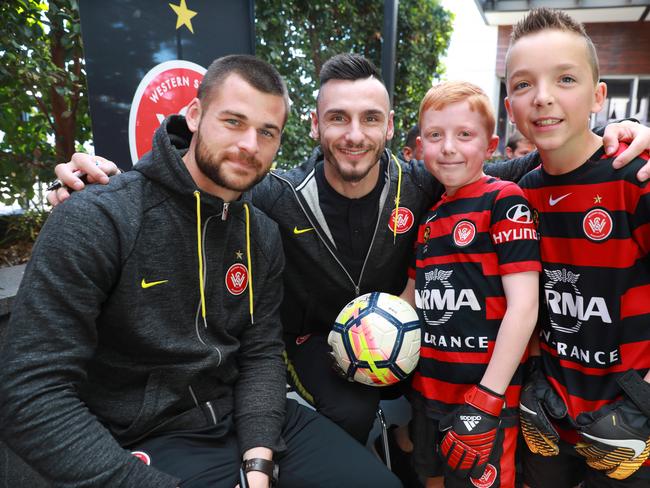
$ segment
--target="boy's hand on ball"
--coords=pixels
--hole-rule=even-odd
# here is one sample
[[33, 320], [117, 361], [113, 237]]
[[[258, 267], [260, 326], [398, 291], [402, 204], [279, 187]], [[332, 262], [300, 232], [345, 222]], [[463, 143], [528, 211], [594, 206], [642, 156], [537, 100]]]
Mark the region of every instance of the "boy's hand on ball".
[[440, 452], [448, 467], [457, 476], [463, 478], [479, 478], [483, 475], [492, 451], [499, 437], [500, 417], [504, 402], [504, 397], [493, 392], [477, 384], [465, 394], [465, 404], [460, 407], [452, 414], [440, 422], [440, 430], [448, 431], [441, 443]]

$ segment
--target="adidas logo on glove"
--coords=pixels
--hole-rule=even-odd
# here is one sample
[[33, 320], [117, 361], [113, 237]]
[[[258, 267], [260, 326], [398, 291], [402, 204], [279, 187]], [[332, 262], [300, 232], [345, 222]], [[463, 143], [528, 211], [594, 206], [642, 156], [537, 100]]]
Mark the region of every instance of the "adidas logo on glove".
[[481, 420], [483, 418], [479, 415], [460, 415], [459, 417], [460, 419], [464, 424], [468, 431], [472, 431], [478, 424]]

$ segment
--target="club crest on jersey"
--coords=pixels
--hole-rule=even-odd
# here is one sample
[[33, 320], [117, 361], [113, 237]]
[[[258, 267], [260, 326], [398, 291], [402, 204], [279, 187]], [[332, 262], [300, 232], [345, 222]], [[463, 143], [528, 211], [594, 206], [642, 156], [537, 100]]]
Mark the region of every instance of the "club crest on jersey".
[[[389, 228], [391, 231], [395, 230], [397, 234], [402, 234], [408, 232], [412, 227], [414, 223], [414, 216], [411, 210], [405, 207], [400, 207], [397, 209], [393, 209], [389, 221]], [[396, 230], [394, 229], [396, 224]]]
[[483, 474], [480, 478], [470, 478], [471, 483], [478, 488], [487, 488], [492, 487], [496, 480], [497, 476], [497, 471], [496, 467], [488, 463]]
[[532, 214], [530, 209], [524, 204], [516, 204], [509, 208], [506, 214], [507, 219], [513, 222], [521, 224], [529, 224], [533, 222]]
[[241, 263], [232, 264], [226, 273], [225, 282], [226, 286], [229, 292], [234, 295], [239, 295], [243, 293], [247, 287], [248, 281], [248, 269]]
[[147, 465], [151, 465], [151, 459], [149, 455], [145, 452], [141, 451], [132, 451], [131, 454]]
[[605, 209], [599, 208], [594, 208], [585, 215], [582, 226], [585, 234], [590, 240], [597, 242], [607, 239], [611, 234], [613, 227], [613, 221], [611, 215]]
[[474, 223], [468, 220], [461, 220], [454, 226], [452, 234], [454, 242], [458, 247], [465, 247], [472, 243], [475, 238], [476, 234], [476, 227]]

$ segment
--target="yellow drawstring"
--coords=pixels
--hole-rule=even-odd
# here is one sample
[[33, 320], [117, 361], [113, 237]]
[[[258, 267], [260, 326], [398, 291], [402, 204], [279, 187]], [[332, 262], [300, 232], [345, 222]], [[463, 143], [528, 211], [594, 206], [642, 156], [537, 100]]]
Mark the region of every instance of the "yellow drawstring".
[[[202, 242], [201, 233], [201, 215], [200, 192], [195, 190], [194, 194], [196, 201], [197, 229], [198, 261], [199, 259], [199, 282], [201, 302], [201, 308], [202, 316], [205, 321], [206, 315], [206, 311], [204, 287], [203, 268]], [[254, 323], [253, 310], [253, 283], [250, 244], [250, 218], [248, 205], [244, 203], [246, 218], [246, 247], [248, 274], [249, 300], [249, 311], [252, 325]]]
[[247, 203], [243, 204], [245, 210], [246, 220], [246, 252], [247, 258], [248, 276], [249, 298], [249, 309], [251, 320], [251, 324], [254, 324], [253, 311], [253, 281], [251, 260], [250, 243], [250, 220], [249, 209]]
[[391, 155], [393, 160], [394, 160], [398, 170], [398, 180], [397, 195], [395, 201], [395, 215], [393, 223], [393, 227], [394, 245], [396, 241], [397, 227], [399, 215], [399, 207], [401, 191], [401, 186], [402, 170], [398, 160], [393, 153]]
[[202, 243], [201, 232], [201, 227], [202, 223], [201, 218], [200, 191], [195, 191], [194, 194], [196, 201], [197, 227], [197, 244], [198, 248], [199, 270], [199, 281], [202, 317], [205, 321], [206, 316], [206, 312], [204, 288], [203, 269]]

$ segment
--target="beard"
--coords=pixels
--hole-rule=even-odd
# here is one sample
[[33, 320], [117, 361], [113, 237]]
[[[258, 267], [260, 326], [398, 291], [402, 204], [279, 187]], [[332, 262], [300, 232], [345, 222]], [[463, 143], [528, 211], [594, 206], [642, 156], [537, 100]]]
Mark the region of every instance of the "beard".
[[[197, 142], [195, 152], [195, 161], [200, 171], [213, 182], [217, 185], [230, 191], [243, 192], [247, 191], [264, 178], [267, 172], [264, 168], [263, 164], [257, 159], [243, 152], [227, 151], [221, 151], [215, 154], [208, 147], [204, 142], [199, 128], [197, 135]], [[223, 163], [228, 160], [244, 161], [249, 165], [254, 172], [253, 174], [241, 172], [235, 169], [231, 170], [225, 169]]]
[[[378, 163], [386, 145], [376, 147], [374, 151], [371, 148], [366, 157], [370, 158], [368, 163], [362, 165], [358, 164], [354, 167], [344, 166], [336, 157], [334, 153], [329, 146], [321, 145], [325, 162], [330, 164], [343, 181], [347, 183], [355, 183], [363, 180]], [[348, 149], [362, 149], [365, 147], [347, 146]]]

